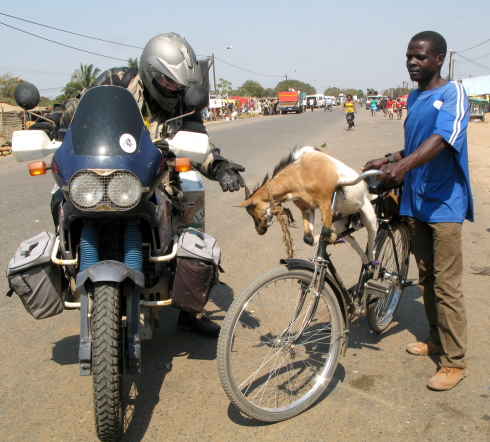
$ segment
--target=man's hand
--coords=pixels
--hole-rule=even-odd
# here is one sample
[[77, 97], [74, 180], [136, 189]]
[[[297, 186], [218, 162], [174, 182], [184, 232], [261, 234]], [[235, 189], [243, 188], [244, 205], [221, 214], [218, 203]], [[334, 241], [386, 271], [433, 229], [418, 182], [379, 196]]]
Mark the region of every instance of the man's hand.
[[385, 156], [382, 158], [376, 159], [368, 161], [365, 165], [361, 167], [361, 170], [364, 171], [374, 169], [379, 169], [377, 170], [381, 170], [383, 165], [387, 164], [388, 160]]
[[404, 179], [405, 179], [406, 171], [404, 167], [403, 160], [395, 163], [388, 164], [381, 167], [381, 170], [384, 172], [376, 178], [382, 182], [389, 186], [397, 186], [403, 183]]
[[232, 163], [223, 163], [216, 173], [216, 177], [220, 184], [224, 192], [229, 191], [231, 192], [236, 191], [245, 186], [245, 182], [243, 178], [238, 172], [243, 172], [246, 168], [238, 164]]

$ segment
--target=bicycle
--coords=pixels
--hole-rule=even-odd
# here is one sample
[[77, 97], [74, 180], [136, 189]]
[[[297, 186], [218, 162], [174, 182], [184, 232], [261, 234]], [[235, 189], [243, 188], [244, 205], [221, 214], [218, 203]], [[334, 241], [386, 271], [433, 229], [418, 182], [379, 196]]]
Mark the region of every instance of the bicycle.
[[333, 108], [331, 104], [325, 104], [324, 111], [325, 112], [329, 111], [332, 112], [333, 110]]
[[[337, 367], [341, 351], [345, 355], [348, 346], [349, 324], [354, 317], [366, 315], [369, 326], [374, 332], [381, 333], [389, 326], [400, 300], [403, 289], [412, 283], [407, 282], [410, 252], [410, 243], [407, 225], [396, 215], [389, 215], [386, 203], [392, 190], [378, 182], [370, 185], [370, 192], [378, 196], [372, 201], [379, 223], [375, 249], [376, 261], [372, 266], [363, 266], [357, 284], [347, 290], [327, 251], [329, 244], [321, 235], [311, 262], [298, 259], [282, 259], [280, 267], [268, 271], [256, 278], [246, 286], [232, 304], [223, 323], [218, 343], [218, 360], [221, 383], [230, 400], [245, 414], [260, 421], [275, 422], [291, 418], [311, 407], [327, 388]], [[354, 185], [381, 172], [372, 170], [364, 173], [353, 181], [340, 183], [335, 198], [341, 186]], [[338, 237], [349, 235], [362, 226], [356, 214], [350, 216], [350, 227]]]

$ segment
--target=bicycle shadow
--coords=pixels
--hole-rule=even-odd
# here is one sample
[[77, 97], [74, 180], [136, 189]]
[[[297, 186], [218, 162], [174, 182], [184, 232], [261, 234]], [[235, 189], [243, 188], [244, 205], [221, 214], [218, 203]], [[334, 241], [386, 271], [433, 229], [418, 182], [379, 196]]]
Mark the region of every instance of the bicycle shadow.
[[357, 318], [351, 322], [349, 346], [350, 349], [359, 349], [366, 348], [377, 351], [381, 350], [378, 345], [383, 339], [401, 332], [405, 330], [409, 331], [417, 340], [422, 341], [427, 338], [428, 328], [424, 305], [420, 302], [421, 296], [420, 290], [416, 284], [408, 287], [404, 290], [398, 307], [395, 313], [393, 322], [386, 331], [380, 334], [371, 331], [368, 326], [365, 318]]
[[[246, 427], [260, 427], [277, 424], [281, 422], [266, 422], [250, 417], [245, 414], [231, 402], [230, 403], [228, 409], [228, 416], [231, 421], [238, 425]], [[309, 409], [316, 407], [320, 403], [328, 397], [332, 393], [339, 382], [344, 383], [346, 373], [344, 366], [339, 362], [335, 372], [328, 386], [322, 394]]]

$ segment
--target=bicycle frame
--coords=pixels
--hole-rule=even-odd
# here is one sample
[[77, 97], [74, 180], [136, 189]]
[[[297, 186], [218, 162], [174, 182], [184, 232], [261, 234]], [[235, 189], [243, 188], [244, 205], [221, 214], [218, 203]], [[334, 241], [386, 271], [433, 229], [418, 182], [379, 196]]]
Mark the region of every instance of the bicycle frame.
[[[312, 292], [317, 299], [307, 319], [298, 332], [294, 340], [295, 342], [299, 340], [303, 332], [309, 325], [314, 316], [318, 301], [324, 286], [327, 273], [330, 275], [342, 295], [345, 306], [349, 315], [346, 315], [346, 331], [348, 335], [351, 318], [364, 315], [366, 314], [368, 302], [367, 297], [366, 284], [369, 279], [372, 279], [375, 273], [381, 269], [370, 266], [364, 266], [362, 267], [358, 282], [352, 289], [347, 289], [338, 273], [334, 264], [327, 252], [327, 247], [331, 244], [321, 232], [320, 237], [313, 256], [311, 260], [314, 266], [314, 271], [311, 283], [305, 293]], [[385, 228], [393, 245], [397, 273], [401, 274], [401, 267], [394, 235], [391, 227], [392, 219], [385, 219], [381, 217], [381, 204], [386, 195], [386, 191], [370, 202], [375, 206], [376, 216], [381, 225], [378, 229], [378, 233]], [[355, 185], [367, 177], [380, 175], [381, 171], [377, 170], [371, 170], [360, 175], [356, 180], [349, 182], [343, 182], [339, 183], [339, 190], [341, 186]], [[357, 230], [352, 227], [337, 235], [337, 241]], [[300, 301], [293, 317], [293, 322], [295, 321], [303, 306]], [[332, 211], [335, 204], [338, 191], [334, 195], [332, 203]], [[283, 333], [286, 333], [289, 328], [288, 326]]]

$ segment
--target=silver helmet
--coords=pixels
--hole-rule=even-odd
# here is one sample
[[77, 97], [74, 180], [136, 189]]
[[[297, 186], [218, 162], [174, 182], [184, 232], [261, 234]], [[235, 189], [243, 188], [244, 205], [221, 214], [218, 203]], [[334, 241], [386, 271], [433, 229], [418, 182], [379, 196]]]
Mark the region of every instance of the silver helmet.
[[171, 32], [153, 37], [146, 45], [140, 59], [140, 74], [145, 87], [161, 107], [169, 111], [173, 109], [186, 88], [202, 84], [201, 70], [194, 51], [186, 40], [177, 33]]

